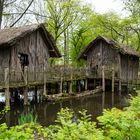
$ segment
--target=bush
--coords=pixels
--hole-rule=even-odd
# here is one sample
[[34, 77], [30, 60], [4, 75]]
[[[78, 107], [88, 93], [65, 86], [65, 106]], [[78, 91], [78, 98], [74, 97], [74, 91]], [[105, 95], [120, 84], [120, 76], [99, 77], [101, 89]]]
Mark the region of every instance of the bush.
[[96, 128], [96, 123], [91, 121], [90, 117], [91, 116], [86, 114], [86, 111], [79, 112], [81, 116], [80, 118], [75, 120], [74, 112], [67, 108], [65, 109], [61, 109], [61, 110], [58, 114], [58, 119], [56, 120], [57, 124], [49, 127], [49, 138], [55, 140], [92, 140], [96, 139], [98, 140], [102, 140], [104, 139], [103, 132], [99, 129]]
[[130, 104], [131, 105], [123, 110], [125, 111], [120, 110], [116, 108], [114, 108], [110, 110], [104, 110], [103, 115], [103, 116], [98, 117], [99, 123], [101, 125], [104, 132], [104, 136], [108, 137], [114, 140], [139, 140], [140, 138], [140, 94], [136, 97], [131, 97]]

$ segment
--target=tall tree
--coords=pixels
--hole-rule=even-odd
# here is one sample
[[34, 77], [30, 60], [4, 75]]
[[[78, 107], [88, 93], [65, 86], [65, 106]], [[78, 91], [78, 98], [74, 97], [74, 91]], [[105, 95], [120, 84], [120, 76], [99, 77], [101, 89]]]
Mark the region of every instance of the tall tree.
[[132, 44], [136, 44], [137, 51], [138, 50], [140, 50], [140, 0], [124, 0], [125, 8], [129, 13], [130, 16], [126, 19], [127, 26], [126, 30], [127, 28], [128, 33], [132, 35], [130, 41], [131, 39]]
[[69, 42], [70, 26], [72, 26], [72, 25], [77, 18], [78, 13], [78, 9], [77, 11], [79, 5], [78, 1], [74, 0], [46, 0], [47, 10], [47, 16], [48, 14], [47, 22], [47, 26], [50, 31], [53, 35], [56, 42], [58, 46], [62, 46], [61, 49], [62, 52], [64, 57], [64, 64], [69, 63], [69, 57], [68, 59], [69, 51]]

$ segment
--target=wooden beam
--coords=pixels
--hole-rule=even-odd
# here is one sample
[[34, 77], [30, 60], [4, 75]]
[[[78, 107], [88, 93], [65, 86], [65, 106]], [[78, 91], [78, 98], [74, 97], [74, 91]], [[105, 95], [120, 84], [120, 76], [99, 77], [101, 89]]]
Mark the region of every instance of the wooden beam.
[[61, 67], [61, 71], [60, 84], [60, 93], [63, 93], [63, 69]]
[[5, 71], [5, 92], [6, 102], [6, 106], [9, 107], [10, 107], [10, 98], [9, 85], [9, 68], [6, 68]]
[[119, 54], [119, 91], [121, 91], [121, 56]]
[[43, 95], [46, 96], [47, 95], [46, 90], [46, 82], [47, 84], [46, 80], [47, 82], [46, 75], [46, 65], [44, 65], [44, 88]]
[[102, 67], [102, 89], [104, 93], [105, 91], [105, 70], [103, 65]]
[[85, 90], [88, 90], [88, 79], [85, 79]]
[[25, 81], [24, 94], [24, 105], [28, 105], [29, 104], [28, 99], [28, 68], [29, 67], [25, 66], [24, 71], [24, 77]]
[[69, 92], [71, 95], [73, 91], [72, 90], [72, 86], [73, 74], [72, 68], [69, 69], [71, 69], [70, 78], [70, 79]]
[[112, 92], [114, 92], [114, 88], [115, 78], [115, 74], [114, 67], [112, 67]]

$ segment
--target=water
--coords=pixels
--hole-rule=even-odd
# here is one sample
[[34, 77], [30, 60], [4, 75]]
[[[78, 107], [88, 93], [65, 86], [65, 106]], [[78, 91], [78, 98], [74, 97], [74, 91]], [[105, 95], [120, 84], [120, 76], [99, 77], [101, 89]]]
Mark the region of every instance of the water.
[[18, 119], [21, 114], [29, 112], [32, 112], [38, 116], [38, 121], [41, 125], [46, 126], [53, 124], [57, 117], [57, 113], [62, 107], [65, 108], [67, 107], [70, 108], [76, 112], [80, 111], [79, 110], [85, 109], [89, 112], [88, 113], [92, 115], [92, 120], [96, 121], [96, 117], [97, 117], [100, 115], [102, 115], [103, 108], [109, 108], [116, 107], [121, 109], [129, 104], [127, 102], [128, 94], [120, 93], [112, 93], [108, 92], [106, 93], [98, 93], [94, 95], [86, 97], [82, 97], [78, 99], [72, 99], [55, 103], [48, 102], [48, 103], [45, 102], [37, 104], [33, 104], [29, 106], [25, 107], [21, 105], [17, 106], [13, 106], [12, 105], [11, 110], [0, 122], [1, 123], [6, 122], [8, 126], [13, 126], [17, 124], [18, 124]]

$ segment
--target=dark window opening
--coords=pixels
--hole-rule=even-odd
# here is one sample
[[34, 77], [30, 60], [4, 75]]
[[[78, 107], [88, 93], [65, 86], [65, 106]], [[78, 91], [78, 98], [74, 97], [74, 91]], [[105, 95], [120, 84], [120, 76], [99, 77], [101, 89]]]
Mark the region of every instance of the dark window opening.
[[30, 65], [29, 64], [28, 55], [23, 53], [18, 53], [18, 57], [22, 66], [22, 67]]

